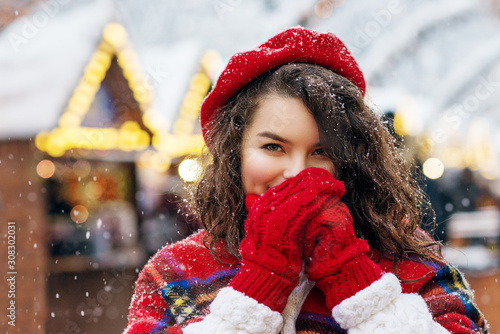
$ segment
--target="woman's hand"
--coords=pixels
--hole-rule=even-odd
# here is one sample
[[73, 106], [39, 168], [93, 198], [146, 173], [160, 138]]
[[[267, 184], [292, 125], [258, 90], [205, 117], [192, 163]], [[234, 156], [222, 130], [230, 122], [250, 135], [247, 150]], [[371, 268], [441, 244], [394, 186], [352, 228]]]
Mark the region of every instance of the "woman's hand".
[[344, 203], [337, 201], [331, 201], [324, 204], [324, 211], [314, 218], [307, 229], [307, 236], [315, 238], [317, 243], [306, 267], [306, 274], [309, 280], [315, 281], [317, 286], [325, 293], [327, 306], [331, 309], [336, 305], [360, 291], [382, 276], [382, 271], [379, 266], [369, 259], [366, 254], [369, 252], [370, 248], [367, 242], [356, 237], [351, 214]]
[[248, 195], [246, 202], [249, 213], [245, 226], [246, 235], [241, 244], [240, 251], [242, 258], [242, 266], [240, 271], [232, 281], [230, 286], [276, 311], [280, 312], [284, 309], [289, 295], [298, 283], [302, 265], [302, 260], [311, 255], [314, 244], [312, 238], [307, 245], [303, 245], [304, 241], [310, 238], [305, 238], [306, 226], [329, 204], [339, 201], [345, 190], [343, 184], [339, 181], [334, 179], [327, 170], [316, 168], [308, 168], [297, 175], [270, 189], [263, 196]]

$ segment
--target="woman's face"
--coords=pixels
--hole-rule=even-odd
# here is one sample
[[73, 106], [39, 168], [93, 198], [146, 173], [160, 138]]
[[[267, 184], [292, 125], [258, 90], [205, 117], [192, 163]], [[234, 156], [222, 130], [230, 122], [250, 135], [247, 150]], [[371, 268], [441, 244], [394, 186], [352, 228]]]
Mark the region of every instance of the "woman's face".
[[283, 97], [276, 95], [267, 95], [261, 100], [250, 124], [243, 133], [241, 167], [243, 187], [246, 194], [254, 194], [261, 195], [270, 188], [279, 184], [288, 178], [293, 177], [301, 171], [309, 167], [323, 168], [333, 174], [334, 170], [333, 163], [326, 156], [320, 143], [317, 125], [312, 114], [299, 98]]

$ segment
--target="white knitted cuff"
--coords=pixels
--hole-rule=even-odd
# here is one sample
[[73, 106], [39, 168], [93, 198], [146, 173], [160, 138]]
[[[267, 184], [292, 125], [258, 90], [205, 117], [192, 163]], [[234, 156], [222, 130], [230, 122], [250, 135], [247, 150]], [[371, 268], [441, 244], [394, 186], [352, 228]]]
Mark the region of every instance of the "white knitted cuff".
[[202, 321], [190, 324], [184, 328], [183, 334], [197, 334], [201, 333], [214, 334], [236, 333], [247, 334], [269, 334], [278, 333], [281, 329], [283, 320], [281, 314], [258, 302], [257, 301], [230, 287], [227, 287], [220, 290], [216, 297], [210, 306], [210, 314], [205, 317]]
[[368, 287], [360, 291], [355, 295], [343, 301], [333, 309], [332, 314], [341, 327], [348, 330], [349, 334], [398, 333], [410, 333], [421, 334], [423, 333], [438, 334], [450, 333], [433, 320], [430, 312], [425, 302], [422, 297], [416, 294], [403, 294], [401, 288], [399, 281], [395, 275], [389, 273], [384, 275], [378, 280], [374, 282]]

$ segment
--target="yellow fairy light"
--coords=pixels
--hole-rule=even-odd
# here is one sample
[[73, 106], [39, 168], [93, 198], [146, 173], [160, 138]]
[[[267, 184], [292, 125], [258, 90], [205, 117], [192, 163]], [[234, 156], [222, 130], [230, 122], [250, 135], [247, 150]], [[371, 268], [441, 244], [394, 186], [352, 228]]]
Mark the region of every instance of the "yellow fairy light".
[[46, 151], [47, 145], [47, 143], [50, 137], [50, 134], [46, 132], [42, 131], [43, 132], [38, 133], [35, 138], [35, 145], [39, 151]]
[[185, 97], [183, 101], [182, 108], [186, 108], [185, 113], [190, 114], [197, 116], [199, 112], [201, 104], [205, 96], [198, 93], [192, 92], [188, 92]]
[[106, 72], [109, 68], [101, 64], [94, 62], [90, 62], [86, 67], [84, 70], [84, 78], [89, 84], [94, 85], [98, 85], [101, 83], [105, 76]]
[[66, 148], [63, 146], [57, 145], [59, 146], [54, 145], [49, 147], [48, 148], [46, 152], [51, 156], [54, 157], [59, 157], [63, 156], [66, 151]]
[[201, 64], [202, 68], [209, 78], [211, 82], [215, 82], [220, 73], [223, 64], [221, 55], [217, 52], [213, 50], [209, 50], [202, 55]]
[[195, 93], [205, 95], [207, 90], [210, 88], [210, 80], [206, 74], [204, 73], [198, 73], [194, 75], [195, 76], [191, 79], [190, 86], [190, 90]]
[[211, 86], [211, 80], [207, 74], [213, 72], [214, 67], [218, 65], [220, 61], [220, 56], [214, 51], [207, 51], [200, 60], [202, 71], [194, 74], [190, 81], [189, 88], [184, 97], [180, 108], [178, 117], [173, 125], [173, 134], [161, 133], [156, 133], [153, 138], [152, 143], [154, 148], [173, 157], [177, 157], [192, 154], [200, 154], [205, 146], [202, 136], [193, 134], [199, 114], [201, 104]]
[[203, 68], [207, 73], [211, 73], [215, 67], [220, 66], [218, 65], [222, 63], [222, 58], [218, 52], [214, 50], [209, 50], [203, 54], [201, 61], [201, 64]]
[[57, 129], [56, 129], [52, 131], [50, 136], [46, 144], [47, 148], [46, 152], [50, 155], [54, 157], [58, 157], [62, 156], [65, 152], [67, 148], [66, 147], [66, 143], [63, 138], [60, 134], [61, 132], [56, 130], [59, 130]]
[[174, 133], [179, 135], [193, 132], [194, 126], [193, 122], [188, 119], [181, 118], [176, 121], [176, 122], [174, 126]]
[[84, 77], [80, 82], [78, 86], [76, 88], [74, 92], [74, 95], [86, 101], [90, 100], [91, 101], [94, 99], [95, 95], [99, 89], [100, 87], [100, 81], [95, 84], [92, 84], [88, 82]]
[[77, 86], [74, 91], [74, 95], [76, 95], [84, 99], [93, 98], [93, 97], [100, 87], [100, 82], [93, 84], [87, 81], [85, 77], [85, 75], [79, 82]]
[[148, 110], [148, 111], [144, 113], [143, 118], [144, 125], [154, 132], [168, 132], [170, 125], [170, 123], [166, 117], [158, 112], [153, 110]]
[[88, 147], [92, 149], [107, 150], [115, 149], [118, 147], [119, 137], [119, 130], [112, 128], [80, 128], [78, 135], [74, 136], [74, 140], [71, 145], [81, 148], [83, 148], [84, 142], [87, 143]]
[[200, 135], [171, 135], [167, 134], [160, 137], [156, 137], [153, 143], [154, 147], [158, 149], [159, 151], [164, 152], [170, 156], [174, 157], [178, 157], [192, 154], [197, 155], [201, 154], [204, 144], [203, 137]]
[[196, 120], [198, 117], [201, 103], [210, 88], [210, 80], [205, 73], [198, 73], [193, 76], [190, 82], [189, 90], [185, 95], [180, 111], [179, 116], [174, 125], [174, 134], [179, 135], [183, 135], [192, 133], [194, 129]]
[[88, 110], [86, 109], [84, 105], [81, 104], [75, 96], [71, 97], [67, 107], [65, 111], [65, 113], [74, 113], [74, 114], [82, 116], [86, 114]]
[[121, 125], [120, 129], [124, 131], [134, 131], [140, 129], [140, 127], [136, 122], [132, 121], [126, 121]]
[[122, 73], [124, 77], [127, 81], [129, 85], [129, 86], [133, 91], [135, 88], [136, 82], [140, 81], [140, 77], [133, 71], [132, 70], [127, 64], [119, 63], [122, 67]]
[[119, 140], [119, 148], [125, 151], [138, 150], [146, 149], [149, 144], [149, 137], [148, 133], [141, 129], [137, 123], [132, 121], [124, 122], [120, 129]]
[[151, 102], [151, 97], [150, 90], [146, 88], [143, 84], [142, 84], [135, 86], [134, 93], [134, 97], [139, 104], [143, 106], [148, 106]]
[[125, 49], [118, 50], [116, 54], [118, 62], [127, 67], [127, 68], [134, 69], [134, 70], [139, 68], [138, 63], [139, 65], [139, 58], [137, 54], [130, 48], [123, 48]]
[[112, 54], [101, 48], [99, 48], [92, 54], [91, 58], [91, 62], [94, 62], [99, 64], [104, 67], [109, 68], [112, 58]]
[[77, 126], [81, 124], [82, 118], [77, 115], [73, 113], [67, 112], [62, 115], [61, 116], [59, 120], [59, 125], [62, 127], [66, 127]]
[[128, 35], [126, 31], [123, 26], [117, 23], [112, 22], [106, 25], [103, 32], [103, 39], [115, 49], [120, 49], [127, 43]]

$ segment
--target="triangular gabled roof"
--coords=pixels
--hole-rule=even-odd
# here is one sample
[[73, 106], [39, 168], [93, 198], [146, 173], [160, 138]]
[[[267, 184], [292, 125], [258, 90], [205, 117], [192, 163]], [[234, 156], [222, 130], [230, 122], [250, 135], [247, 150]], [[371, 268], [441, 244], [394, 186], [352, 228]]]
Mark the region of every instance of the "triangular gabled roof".
[[[145, 125], [152, 134], [162, 130], [165, 122], [161, 122], [161, 116], [156, 114], [150, 107], [153, 96], [152, 90], [141, 71], [137, 57], [128, 39], [128, 34], [122, 25], [113, 22], [106, 25], [103, 31], [101, 40], [84, 69], [83, 74], [58, 122], [58, 126], [49, 132], [40, 132], [36, 137], [35, 141], [37, 148], [55, 157], [62, 156], [67, 150], [78, 148], [86, 149], [109, 150], [117, 149], [125, 151], [144, 150], [150, 145], [151, 138], [148, 132], [142, 129], [138, 122], [128, 121], [122, 124], [120, 128], [98, 128], [82, 126], [82, 122], [88, 111], [115, 56], [130, 89], [141, 110]], [[152, 119], [156, 120], [154, 122], [148, 121]]]
[[[212, 85], [214, 69], [220, 64], [220, 57], [215, 51], [208, 51], [202, 56], [198, 70], [192, 77], [171, 132], [169, 134], [170, 121], [153, 107], [153, 90], [146, 75], [142, 72], [138, 58], [129, 41], [125, 28], [118, 23], [112, 22], [104, 27], [101, 40], [84, 69], [83, 74], [58, 121], [58, 126], [50, 131], [42, 131], [35, 137], [35, 143], [38, 149], [56, 157], [62, 156], [67, 151], [73, 149], [144, 151], [139, 157], [140, 163], [164, 170], [169, 167], [172, 159], [190, 154], [199, 154], [204, 146], [202, 136], [194, 131], [198, 121], [200, 104]], [[144, 128], [135, 121], [126, 121], [119, 128], [109, 127], [94, 127], [84, 126], [83, 122], [107, 72], [115, 56], [118, 64], [139, 107]], [[152, 143], [153, 150], [149, 149]]]

